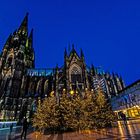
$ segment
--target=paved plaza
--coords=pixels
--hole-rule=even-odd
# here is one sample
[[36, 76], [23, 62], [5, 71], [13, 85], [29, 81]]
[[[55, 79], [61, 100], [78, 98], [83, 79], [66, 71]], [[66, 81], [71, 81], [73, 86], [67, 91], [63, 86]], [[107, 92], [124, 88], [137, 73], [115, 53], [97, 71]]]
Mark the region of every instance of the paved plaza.
[[[140, 119], [136, 120], [129, 120], [126, 126], [122, 121], [118, 121], [118, 127], [105, 129], [97, 130], [88, 131], [88, 130], [85, 131], [75, 132], [60, 134], [55, 134], [42, 136], [38, 136], [34, 133], [32, 133], [28, 134], [27, 139], [28, 140], [140, 140]], [[20, 132], [19, 128], [18, 131], [14, 131], [11, 136], [11, 140], [21, 140], [19, 130]], [[1, 130], [0, 133], [0, 140], [8, 140], [9, 136], [9, 135], [8, 131], [6, 132], [1, 133]]]

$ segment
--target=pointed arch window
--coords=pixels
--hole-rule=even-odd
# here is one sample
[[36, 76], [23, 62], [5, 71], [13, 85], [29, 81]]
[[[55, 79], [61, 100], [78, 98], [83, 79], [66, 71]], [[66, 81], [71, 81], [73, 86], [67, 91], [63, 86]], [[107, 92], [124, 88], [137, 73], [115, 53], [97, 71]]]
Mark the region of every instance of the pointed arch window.
[[75, 82], [81, 83], [82, 81], [82, 72], [81, 68], [77, 65], [73, 65], [70, 69], [70, 78], [72, 83], [77, 83]]
[[81, 74], [81, 71], [75, 66], [74, 66], [71, 71], [71, 74], [76, 74], [74, 75], [78, 74]]

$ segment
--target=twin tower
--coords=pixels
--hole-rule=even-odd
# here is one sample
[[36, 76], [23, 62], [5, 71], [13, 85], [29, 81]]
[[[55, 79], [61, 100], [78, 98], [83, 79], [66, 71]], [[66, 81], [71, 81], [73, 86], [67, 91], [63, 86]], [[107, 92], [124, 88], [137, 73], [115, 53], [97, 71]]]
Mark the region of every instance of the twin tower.
[[0, 115], [0, 119], [22, 119], [22, 117], [26, 116], [30, 117], [33, 113], [36, 102], [38, 98], [44, 99], [43, 98], [54, 95], [54, 96], [59, 97], [63, 93], [70, 94], [79, 94], [81, 95], [87, 90], [93, 91], [93, 95], [98, 90], [102, 90], [106, 97], [110, 98], [117, 95], [119, 91], [121, 91], [125, 86], [122, 78], [116, 74], [111, 74], [101, 71], [93, 65], [89, 67], [86, 65], [83, 51], [81, 50], [80, 54], [77, 53], [73, 44], [71, 50], [69, 54], [65, 48], [64, 55], [64, 64], [62, 68], [57, 66], [51, 69], [36, 69], [35, 66], [34, 54], [33, 43], [33, 29], [29, 34], [28, 29], [28, 13], [23, 20], [19, 28], [12, 34], [8, 38], [3, 48], [2, 52], [0, 56]]

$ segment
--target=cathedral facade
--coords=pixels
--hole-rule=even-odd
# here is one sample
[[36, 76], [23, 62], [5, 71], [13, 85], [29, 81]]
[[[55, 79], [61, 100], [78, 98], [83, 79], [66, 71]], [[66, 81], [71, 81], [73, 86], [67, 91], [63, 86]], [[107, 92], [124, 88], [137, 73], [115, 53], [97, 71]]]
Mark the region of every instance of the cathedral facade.
[[125, 88], [124, 82], [122, 78], [116, 74], [111, 74], [105, 72], [99, 68], [93, 65], [89, 66], [86, 65], [84, 54], [82, 50], [81, 50], [79, 55], [72, 44], [70, 53], [65, 48], [64, 55], [64, 63], [62, 67], [58, 67], [57, 64], [54, 68], [36, 69], [35, 66], [34, 54], [33, 43], [33, 31], [32, 29], [29, 35], [28, 28], [28, 14], [27, 14], [21, 24], [19, 28], [13, 33], [9, 36], [3, 48], [2, 52], [0, 56], [0, 119], [10, 120], [21, 118], [25, 116], [29, 116], [30, 117], [35, 109], [36, 104], [38, 99], [43, 99], [49, 96], [56, 96], [56, 99], [60, 97], [62, 93], [69, 94], [67, 95], [79, 94], [82, 96], [86, 90], [93, 92], [94, 95], [98, 89], [102, 90], [106, 97], [109, 99], [117, 95], [119, 91]]

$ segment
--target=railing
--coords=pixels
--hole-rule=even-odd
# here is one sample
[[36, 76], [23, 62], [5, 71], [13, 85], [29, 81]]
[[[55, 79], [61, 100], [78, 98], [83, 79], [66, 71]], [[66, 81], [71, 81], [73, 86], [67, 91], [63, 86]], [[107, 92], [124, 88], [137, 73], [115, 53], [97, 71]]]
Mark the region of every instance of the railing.
[[13, 127], [17, 125], [17, 121], [8, 121], [4, 122], [0, 122], [0, 130], [5, 130], [3, 129], [9, 128], [13, 123]]

